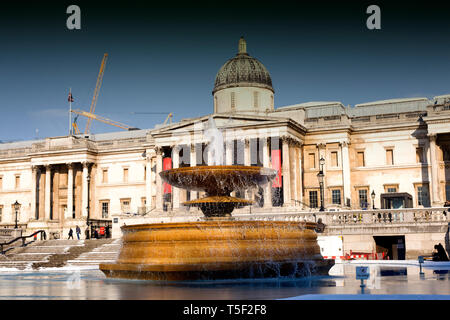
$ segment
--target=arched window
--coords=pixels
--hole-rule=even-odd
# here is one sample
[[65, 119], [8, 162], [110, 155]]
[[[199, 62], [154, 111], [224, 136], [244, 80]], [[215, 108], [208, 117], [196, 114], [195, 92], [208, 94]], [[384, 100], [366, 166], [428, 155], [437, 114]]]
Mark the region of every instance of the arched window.
[[235, 92], [231, 92], [231, 110], [234, 111], [235, 111], [235, 106], [236, 108], [235, 102], [236, 104], [235, 97]]

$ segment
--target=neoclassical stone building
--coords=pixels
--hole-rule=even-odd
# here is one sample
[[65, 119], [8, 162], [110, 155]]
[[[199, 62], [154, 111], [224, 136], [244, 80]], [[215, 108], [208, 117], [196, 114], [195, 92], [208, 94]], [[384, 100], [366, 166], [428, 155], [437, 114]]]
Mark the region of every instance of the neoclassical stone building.
[[[208, 165], [211, 161], [205, 133], [212, 118], [223, 134], [225, 149], [224, 163], [263, 166], [279, 169], [279, 175], [272, 185], [257, 190], [237, 191], [239, 196], [255, 200], [255, 206], [236, 209], [235, 214], [246, 212], [267, 212], [318, 211], [322, 203], [326, 210], [385, 208], [408, 206], [416, 208], [434, 206], [439, 207], [450, 199], [450, 94], [429, 98], [396, 99], [346, 106], [339, 102], [309, 102], [275, 108], [274, 98], [275, 92], [269, 72], [262, 63], [248, 54], [245, 40], [241, 38], [237, 55], [226, 62], [217, 74], [213, 90], [213, 113], [199, 118], [184, 119], [176, 123], [151, 129], [76, 136], [51, 137], [41, 140], [0, 144], [0, 227], [14, 227], [16, 216], [13, 204], [17, 201], [21, 206], [17, 213], [18, 225], [28, 232], [41, 229], [65, 235], [69, 227], [80, 226], [84, 229], [88, 220], [95, 226], [112, 226], [114, 237], [121, 221], [159, 221], [165, 216], [185, 218], [199, 216], [197, 209], [187, 209], [181, 203], [203, 195], [171, 187], [162, 183], [159, 174], [164, 169], [183, 166]], [[318, 173], [322, 168], [323, 188], [319, 184]]]

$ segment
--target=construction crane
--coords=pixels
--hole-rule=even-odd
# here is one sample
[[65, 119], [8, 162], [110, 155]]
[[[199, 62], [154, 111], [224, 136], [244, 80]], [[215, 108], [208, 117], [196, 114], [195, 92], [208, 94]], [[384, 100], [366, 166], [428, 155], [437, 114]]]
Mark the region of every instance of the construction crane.
[[[105, 53], [102, 60], [99, 73], [98, 76], [91, 105], [89, 113], [90, 114], [94, 115], [97, 101], [99, 93], [102, 83], [105, 67], [108, 55], [109, 54]], [[90, 131], [91, 121], [91, 120], [95, 118], [89, 117], [88, 117], [85, 129], [85, 135], [88, 135]]]
[[132, 127], [128, 125], [107, 118], [88, 112], [77, 109], [73, 110], [71, 110], [71, 112], [77, 114], [77, 116], [74, 121], [73, 123], [73, 127], [75, 131], [76, 135], [80, 133], [78, 127], [76, 123], [76, 121], [79, 115], [83, 116], [88, 118], [88, 120], [95, 120], [126, 130], [139, 130], [139, 128]]
[[[132, 114], [167, 114], [167, 112], [132, 112]], [[169, 113], [166, 118], [163, 124], [164, 125], [166, 125], [169, 120], [170, 125], [171, 123], [172, 125], [172, 121], [173, 113]]]

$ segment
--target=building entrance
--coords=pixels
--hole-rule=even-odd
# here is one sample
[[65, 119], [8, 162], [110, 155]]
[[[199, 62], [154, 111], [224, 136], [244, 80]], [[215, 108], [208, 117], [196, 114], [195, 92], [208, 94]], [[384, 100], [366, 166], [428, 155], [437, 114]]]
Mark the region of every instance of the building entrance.
[[389, 260], [405, 260], [406, 255], [405, 236], [374, 236], [376, 247], [376, 253], [385, 253]]

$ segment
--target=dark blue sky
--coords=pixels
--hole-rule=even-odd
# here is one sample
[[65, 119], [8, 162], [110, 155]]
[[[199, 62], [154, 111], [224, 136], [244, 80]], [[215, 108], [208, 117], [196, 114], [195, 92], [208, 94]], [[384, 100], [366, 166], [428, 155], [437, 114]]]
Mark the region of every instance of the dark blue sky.
[[[450, 93], [450, 23], [447, 16], [449, 7], [438, 2], [428, 1], [414, 3], [399, 1], [393, 3], [352, 1], [311, 5], [263, 2], [223, 2], [167, 3], [166, 7], [130, 1], [120, 5], [112, 1], [105, 2], [61, 1], [54, 3], [40, 1], [1, 7], [0, 19], [0, 140], [21, 140], [66, 135], [68, 131], [68, 111], [67, 94], [71, 86], [75, 101], [73, 108], [89, 110], [102, 57], [106, 51], [109, 56], [96, 109], [97, 114], [140, 128], [150, 128], [165, 120], [166, 115], [134, 115], [133, 112], [174, 112], [174, 121], [212, 113], [212, 90], [216, 73], [225, 61], [236, 54], [239, 36], [246, 37], [248, 52], [268, 67], [274, 86], [276, 107], [310, 101], [340, 101], [346, 105], [385, 99], [421, 96], [430, 97]], [[380, 4], [382, 30], [371, 31], [366, 28], [366, 7], [371, 4]], [[66, 8], [71, 4], [79, 4], [82, 17], [81, 30], [71, 31], [66, 28]], [[119, 131], [115, 128], [95, 121], [92, 126], [92, 133]], [[84, 131], [85, 120], [79, 117], [79, 126]]]

